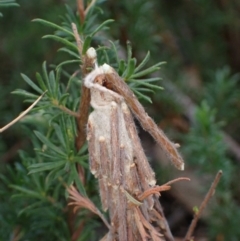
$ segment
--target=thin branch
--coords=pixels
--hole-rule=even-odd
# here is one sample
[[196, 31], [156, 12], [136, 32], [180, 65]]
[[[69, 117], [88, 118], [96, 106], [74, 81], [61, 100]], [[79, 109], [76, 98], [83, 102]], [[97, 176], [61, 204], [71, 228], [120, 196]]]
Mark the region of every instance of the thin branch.
[[76, 144], [77, 150], [80, 150], [81, 148], [84, 144], [86, 140], [86, 126], [88, 118], [88, 115], [90, 103], [90, 90], [86, 88], [86, 87], [82, 85], [81, 90], [81, 98], [79, 107], [78, 112], [77, 124], [78, 126], [78, 135], [76, 139]]
[[[81, 148], [84, 144], [86, 140], [86, 132], [85, 128], [87, 123], [90, 104], [90, 90], [87, 88], [82, 84], [81, 89], [81, 96], [80, 103], [78, 111], [77, 123], [78, 129], [78, 135], [76, 139], [76, 144], [77, 150], [80, 150]], [[82, 53], [82, 41], [78, 33], [76, 25], [72, 22], [72, 28], [78, 48], [79, 54], [82, 59], [82, 63], [83, 63], [81, 68], [82, 72], [82, 78], [84, 78], [91, 70], [91, 69], [94, 65], [96, 59], [91, 57], [87, 54], [83, 56]]]
[[78, 51], [81, 58], [82, 54], [82, 47], [83, 43], [82, 45], [82, 40], [81, 40], [79, 35], [78, 32], [77, 27], [75, 23], [72, 23], [72, 28], [77, 45], [78, 49]]
[[83, 0], [77, 0], [77, 4], [78, 10], [79, 15], [81, 24], [83, 25], [85, 18], [84, 8], [84, 4]]
[[1, 133], [13, 125], [26, 115], [29, 111], [33, 109], [35, 105], [39, 102], [47, 91], [44, 92], [44, 93], [35, 100], [31, 106], [30, 106], [23, 112], [17, 117], [12, 121], [2, 128], [0, 129], [0, 133]]
[[170, 181], [160, 186], [156, 186], [152, 188], [148, 188], [150, 189], [144, 191], [143, 193], [138, 196], [138, 198], [141, 202], [142, 201], [147, 197], [150, 195], [155, 194], [160, 194], [160, 192], [170, 190], [171, 188], [171, 186], [168, 186], [176, 182], [184, 180], [190, 181], [190, 179], [189, 178], [181, 177], [182, 178], [178, 178]]
[[177, 178], [170, 181], [164, 184], [165, 185], [170, 185], [176, 182], [184, 180], [186, 181], [190, 181], [190, 178], [182, 177], [178, 178]]
[[210, 199], [213, 195], [222, 175], [222, 171], [220, 170], [217, 174], [208, 192], [200, 206], [199, 210], [194, 217], [194, 219], [193, 219], [186, 235], [184, 241], [190, 241], [191, 239], [191, 237], [197, 224], [198, 220], [202, 213], [204, 209], [208, 203]]
[[[90, 90], [85, 87], [82, 82], [81, 88], [81, 92], [80, 103], [77, 113], [77, 130], [78, 128], [77, 136], [75, 141], [76, 149], [79, 151], [82, 147], [84, 144], [86, 140], [86, 127], [88, 118], [88, 114], [90, 105]], [[82, 71], [82, 78], [83, 78], [87, 75], [89, 71], [93, 66], [95, 61], [90, 58], [89, 58], [87, 54], [83, 56], [82, 54], [82, 50], [83, 44], [78, 32], [76, 25], [72, 22], [72, 28], [75, 38], [77, 44], [78, 50], [80, 57], [82, 60], [81, 73]], [[74, 222], [70, 221], [75, 220], [76, 216], [72, 211], [73, 210], [69, 210], [69, 225], [72, 232], [73, 234], [74, 232]], [[86, 16], [82, 16], [83, 10], [84, 12], [83, 6], [83, 2], [82, 0], [78, 0], [78, 8], [79, 14], [83, 25], [84, 17]], [[84, 177], [84, 171], [83, 167], [78, 164], [77, 167], [78, 167], [78, 171], [79, 177], [83, 183], [85, 182]], [[80, 231], [82, 229], [79, 229], [79, 233]], [[106, 219], [104, 222], [106, 223]], [[104, 220], [104, 217], [100, 217], [103, 218]]]
[[78, 118], [79, 116], [79, 114], [73, 111], [62, 105], [57, 105], [55, 106], [64, 112], [74, 117]]
[[91, 200], [86, 197], [84, 197], [78, 192], [74, 186], [71, 186], [67, 188], [68, 193], [70, 194], [70, 199], [73, 201], [67, 204], [69, 205], [73, 205], [74, 207], [74, 212], [81, 208], [84, 208], [89, 210], [99, 216], [107, 227], [108, 227], [109, 230], [111, 230], [111, 226], [108, 222], [104, 216], [95, 205]]

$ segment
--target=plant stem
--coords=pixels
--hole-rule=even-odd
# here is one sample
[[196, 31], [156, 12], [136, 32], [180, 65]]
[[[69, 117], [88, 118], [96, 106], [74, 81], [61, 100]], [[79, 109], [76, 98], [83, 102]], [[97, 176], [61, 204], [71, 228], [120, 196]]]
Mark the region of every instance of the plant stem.
[[215, 189], [219, 182], [222, 175], [222, 171], [220, 169], [217, 174], [209, 190], [200, 206], [199, 211], [195, 214], [194, 219], [193, 219], [186, 235], [184, 241], [190, 241], [195, 228], [197, 224], [198, 220], [202, 213], [204, 209], [208, 203], [210, 199], [213, 195], [215, 191]]

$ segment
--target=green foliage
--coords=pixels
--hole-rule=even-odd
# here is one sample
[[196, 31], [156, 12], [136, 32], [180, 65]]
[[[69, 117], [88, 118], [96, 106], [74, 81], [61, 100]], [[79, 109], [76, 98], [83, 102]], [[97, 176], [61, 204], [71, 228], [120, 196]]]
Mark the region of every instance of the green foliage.
[[222, 120], [228, 122], [228, 123], [234, 120], [240, 114], [237, 107], [238, 103], [238, 99], [240, 95], [240, 91], [238, 87], [238, 83], [240, 79], [239, 73], [232, 75], [229, 67], [225, 66], [224, 68], [218, 70], [210, 75], [211, 81], [205, 86], [206, 90], [204, 94], [206, 99], [211, 107], [217, 110], [216, 117], [218, 120]]
[[[205, 100], [196, 111], [195, 115], [196, 121], [185, 139], [185, 153], [191, 165], [194, 166], [201, 175], [205, 174], [213, 178], [215, 173], [219, 170], [223, 170], [223, 175], [215, 193], [215, 200], [219, 203], [212, 208], [212, 216], [214, 217], [208, 220], [210, 225], [209, 234], [213, 238], [219, 235], [225, 237], [231, 237], [231, 240], [237, 240], [240, 234], [239, 229], [234, 223], [240, 223], [239, 209], [236, 202], [233, 201], [234, 193], [232, 186], [235, 182], [234, 171], [235, 167], [227, 155], [226, 145], [223, 140], [223, 134], [221, 130], [222, 123], [216, 122], [216, 110], [212, 110]], [[234, 212], [234, 216], [229, 214]], [[229, 225], [225, 226], [227, 222]]]
[[[20, 5], [18, 4], [17, 4], [15, 0], [0, 0], [0, 8], [11, 7], [17, 7]], [[2, 17], [3, 16], [1, 12], [0, 13], [0, 17]]]
[[[52, 240], [51, 236], [55, 236], [59, 240], [70, 240], [69, 231], [65, 221], [66, 219], [66, 214], [64, 207], [66, 204], [64, 196], [64, 187], [57, 182], [52, 183], [46, 182], [46, 176], [41, 174], [28, 175], [27, 164], [36, 160], [22, 152], [21, 155], [23, 162], [22, 164], [16, 163], [13, 168], [8, 167], [7, 176], [1, 175], [1, 210], [0, 214], [1, 226], [1, 240], [9, 240], [10, 236], [14, 233], [19, 236], [20, 240], [24, 239], [24, 240], [28, 239], [33, 240], [37, 237], [41, 240]], [[46, 233], [50, 233], [49, 237], [46, 237]], [[12, 197], [9, 199], [9, 194]]]
[[[151, 105], [151, 111], [155, 111], [154, 115], [169, 126], [168, 120], [176, 116], [181, 116], [182, 111], [175, 102], [176, 97], [171, 95], [166, 91], [159, 92], [154, 96], [153, 91], [161, 89], [158, 85], [160, 78], [150, 75], [160, 68], [163, 63], [158, 60], [166, 60], [169, 64], [161, 71], [172, 81], [197, 102], [198, 108], [195, 115], [196, 121], [188, 133], [184, 133], [182, 138], [186, 164], [196, 170], [200, 178], [207, 178], [207, 188], [218, 169], [223, 169], [223, 177], [217, 189], [211, 208], [212, 215], [206, 220], [211, 240], [224, 239], [235, 241], [239, 239], [239, 191], [237, 175], [239, 166], [234, 164], [235, 158], [229, 154], [226, 144], [223, 140], [223, 129], [239, 140], [239, 78], [237, 74], [239, 67], [231, 54], [231, 48], [239, 57], [237, 45], [231, 40], [239, 32], [238, 15], [239, 3], [230, 1], [222, 8], [220, 1], [170, 1], [156, 0], [148, 1], [142, 0], [104, 1], [99, 1], [89, 11], [83, 24], [76, 13], [76, 1], [68, 1], [74, 7], [60, 5], [53, 1], [23, 1], [18, 11], [14, 10], [14, 18], [8, 9], [1, 8], [7, 6], [17, 6], [16, 2], [11, 0], [0, 0], [0, 8], [5, 13], [0, 23], [0, 47], [1, 79], [0, 98], [1, 122], [5, 124], [47, 89], [46, 94], [34, 110], [17, 125], [1, 136], [0, 143], [0, 150], [4, 160], [4, 153], [18, 142], [19, 138], [30, 137], [32, 144], [27, 152], [20, 152], [20, 160], [15, 157], [14, 163], [1, 164], [0, 199], [0, 240], [9, 240], [19, 232], [19, 240], [70, 240], [66, 209], [67, 197], [64, 186], [74, 182], [81, 193], [88, 196], [96, 205], [100, 207], [95, 182], [88, 170], [88, 158], [86, 145], [77, 153], [75, 146], [76, 124], [73, 116], [78, 107], [80, 96], [79, 90], [82, 82], [81, 73], [76, 72], [82, 62], [77, 50], [71, 24], [75, 22], [83, 42], [83, 54], [92, 45], [97, 51], [99, 64], [107, 63], [114, 67], [139, 98], [149, 103], [153, 97], [155, 105]], [[93, 231], [100, 226], [98, 219], [92, 216], [86, 210], [77, 215], [76, 227], [84, 220], [87, 224], [79, 240], [95, 240], [99, 238]], [[77, 177], [76, 164], [84, 167], [86, 186]], [[12, 99], [8, 96], [11, 91], [24, 99], [27, 104], [23, 107], [17, 96]], [[194, 73], [199, 80], [194, 88], [195, 80], [189, 72], [192, 67]], [[173, 139], [181, 138], [180, 133], [174, 130]], [[40, 73], [33, 75], [45, 59]], [[19, 76], [20, 71], [24, 73], [21, 82]], [[43, 34], [44, 41], [38, 41]], [[34, 18], [33, 23], [27, 23]]]
[[[48, 38], [61, 43], [65, 47], [60, 47], [59, 51], [66, 53], [65, 60], [54, 66], [55, 70], [48, 71], [46, 61], [42, 66], [42, 73], [36, 73], [36, 82], [23, 73], [22, 78], [30, 88], [30, 90], [16, 89], [13, 93], [24, 97], [26, 102], [32, 103], [42, 93], [46, 92], [43, 98], [29, 115], [22, 121], [34, 126], [34, 132], [30, 134], [35, 154], [21, 153], [22, 164], [18, 163], [14, 168], [10, 168], [7, 172], [14, 173], [16, 166], [23, 171], [17, 170], [17, 175], [4, 180], [5, 194], [10, 191], [13, 203], [17, 198], [19, 202], [15, 210], [8, 210], [11, 214], [22, 219], [21, 228], [21, 240], [32, 239], [38, 235], [40, 241], [48, 232], [48, 239], [69, 240], [69, 234], [65, 208], [67, 204], [67, 195], [65, 195], [65, 187], [74, 183], [82, 195], [86, 196], [91, 194], [90, 198], [99, 206], [99, 202], [94, 179], [90, 174], [88, 167], [88, 159], [87, 148], [85, 144], [80, 151], [76, 152], [75, 141], [77, 133], [76, 129], [75, 112], [79, 104], [80, 95], [79, 91], [82, 78], [79, 74], [73, 77], [67, 66], [72, 65], [78, 66], [81, 62], [72, 30], [71, 22], [75, 22], [83, 42], [83, 54], [93, 42], [98, 53], [99, 63], [106, 62], [115, 67], [137, 95], [142, 98], [151, 101], [147, 94], [152, 89], [161, 89], [156, 83], [160, 78], [151, 78], [147, 76], [158, 70], [163, 63], [161, 62], [151, 67], [144, 68], [150, 57], [149, 52], [138, 66], [136, 59], [132, 57], [132, 51], [129, 43], [127, 47], [128, 56], [126, 60], [118, 60], [117, 47], [113, 41], [109, 48], [101, 45], [103, 39], [99, 39], [98, 34], [106, 29], [109, 24], [114, 21], [110, 19], [98, 24], [89, 23], [96, 15], [95, 11], [99, 11], [97, 7], [88, 12], [85, 25], [81, 23], [70, 8], [66, 6], [66, 14], [61, 25], [56, 24], [42, 19], [37, 19], [33, 21], [55, 29], [54, 34], [46, 35], [42, 38]], [[79, 240], [89, 240], [89, 235], [93, 228], [98, 226], [96, 219], [92, 219], [87, 228], [81, 233]], [[82, 183], [77, 170], [78, 164], [85, 169], [85, 176], [87, 184]], [[89, 218], [86, 212], [82, 212], [77, 216], [76, 225], [84, 218], [86, 222]], [[18, 223], [18, 218], [16, 218], [16, 222], [10, 224], [7, 231], [11, 234]], [[95, 240], [94, 234], [91, 234], [92, 240]], [[6, 178], [2, 174], [2, 179]]]

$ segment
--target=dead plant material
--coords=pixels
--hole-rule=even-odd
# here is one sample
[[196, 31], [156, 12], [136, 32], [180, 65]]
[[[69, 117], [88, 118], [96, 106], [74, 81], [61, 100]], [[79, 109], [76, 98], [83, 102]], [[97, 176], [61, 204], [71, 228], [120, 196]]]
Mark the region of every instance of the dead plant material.
[[16, 123], [21, 119], [35, 107], [39, 101], [40, 101], [47, 91], [46, 91], [42, 93], [42, 95], [37, 98], [30, 106], [17, 117], [9, 123], [3, 127], [1, 128], [0, 129], [0, 133], [1, 133]]
[[100, 196], [103, 209], [105, 211], [109, 210], [109, 214], [111, 222], [111, 228], [103, 240], [133, 241], [146, 240], [162, 241], [165, 240], [174, 240], [165, 219], [158, 199], [160, 191], [165, 191], [170, 189], [169, 184], [182, 179], [174, 180], [162, 186], [156, 186], [155, 174], [152, 169], [148, 161], [142, 148], [141, 144], [132, 115], [128, 107], [129, 106], [144, 128], [150, 132], [170, 157], [175, 166], [182, 170], [185, 167], [183, 161], [175, 148], [175, 144], [171, 143], [148, 115], [129, 88], [111, 67], [107, 65], [98, 67], [86, 76], [84, 83], [86, 87], [90, 89], [91, 97], [91, 105], [94, 110], [89, 117], [87, 127], [87, 138], [89, 145], [90, 165], [90, 169], [93, 175], [98, 179]]
[[184, 241], [190, 241], [192, 239], [192, 235], [194, 231], [197, 224], [198, 220], [200, 217], [204, 209], [208, 203], [210, 199], [213, 195], [218, 184], [222, 175], [222, 171], [220, 169], [217, 174], [209, 190], [200, 206], [199, 210], [198, 211], [195, 215], [193, 220], [192, 221], [187, 233], [185, 237]]

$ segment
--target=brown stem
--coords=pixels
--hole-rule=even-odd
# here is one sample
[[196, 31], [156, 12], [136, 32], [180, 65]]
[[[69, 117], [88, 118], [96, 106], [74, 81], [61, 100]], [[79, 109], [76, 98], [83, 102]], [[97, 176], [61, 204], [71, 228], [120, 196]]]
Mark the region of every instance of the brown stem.
[[222, 175], [222, 171], [220, 170], [217, 174], [208, 192], [200, 206], [199, 211], [195, 214], [194, 219], [193, 219], [186, 235], [184, 241], [190, 241], [191, 239], [191, 237], [197, 224], [198, 220], [202, 213], [204, 209], [208, 203], [210, 199], [213, 195], [216, 187], [219, 182]]
[[70, 115], [71, 116], [78, 118], [79, 117], [78, 113], [75, 112], [62, 105], [57, 105], [55, 106], [64, 112]]
[[81, 58], [82, 55], [82, 40], [81, 40], [79, 35], [78, 32], [77, 27], [75, 23], [72, 23], [72, 28], [77, 45], [78, 49], [78, 51]]
[[[78, 129], [78, 134], [76, 140], [76, 146], [77, 150], [80, 150], [84, 143], [86, 139], [86, 132], [85, 128], [87, 123], [90, 103], [90, 90], [83, 85], [83, 83], [82, 82], [81, 91], [81, 96], [80, 103], [78, 111], [77, 123]], [[82, 59], [82, 63], [83, 63], [81, 68], [82, 72], [82, 78], [83, 78], [89, 73], [93, 66], [95, 61], [95, 59], [89, 58], [88, 55], [83, 55], [82, 52], [82, 41], [78, 33], [76, 25], [72, 22], [72, 28], [78, 48], [79, 54]]]
[[84, 7], [84, 3], [83, 0], [77, 0], [77, 4], [78, 10], [79, 15], [81, 24], [83, 24], [85, 19]]
[[88, 118], [88, 115], [90, 103], [90, 91], [86, 87], [82, 85], [81, 90], [81, 96], [80, 103], [78, 111], [77, 123], [78, 129], [78, 134], [76, 140], [76, 144], [77, 150], [80, 150], [83, 145], [84, 145], [86, 138], [86, 130], [85, 130]]
[[[82, 82], [81, 91], [80, 103], [76, 117], [77, 115], [77, 127], [78, 131], [77, 136], [75, 141], [76, 149], [79, 151], [82, 147], [84, 144], [86, 140], [86, 126], [88, 118], [88, 115], [90, 103], [90, 90], [83, 85], [83, 83]], [[90, 58], [86, 55], [83, 56], [82, 51], [82, 41], [78, 33], [76, 25], [72, 22], [72, 29], [74, 34], [78, 49], [79, 54], [82, 61], [81, 72], [82, 70], [82, 78], [83, 78], [89, 73], [89, 69], [93, 67], [95, 60]], [[76, 236], [80, 235], [81, 233], [82, 228], [80, 226], [77, 232], [78, 233], [74, 232], [74, 228], [76, 215], [74, 213], [72, 209], [70, 209], [69, 212], [69, 224], [71, 233], [75, 235], [72, 237], [72, 241], [76, 240]], [[81, 0], [77, 0], [78, 6], [78, 10], [82, 25], [83, 24], [84, 18], [84, 8], [83, 1]], [[78, 173], [82, 183], [86, 182], [85, 181], [84, 175], [84, 171], [83, 167], [78, 164], [77, 167]]]

